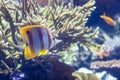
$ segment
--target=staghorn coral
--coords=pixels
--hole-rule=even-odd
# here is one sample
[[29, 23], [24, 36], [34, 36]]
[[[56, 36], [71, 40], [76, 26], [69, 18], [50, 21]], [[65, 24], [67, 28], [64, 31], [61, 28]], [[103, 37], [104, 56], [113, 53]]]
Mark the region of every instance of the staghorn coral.
[[77, 79], [74, 80], [101, 80], [93, 74], [86, 74], [78, 72], [73, 72], [72, 75], [73, 76]]
[[[75, 8], [72, 3], [72, 2], [67, 5], [69, 6], [62, 7], [61, 5], [59, 6], [55, 6], [58, 7], [58, 8], [53, 9], [51, 15], [54, 15], [52, 19], [53, 19], [54, 23], [53, 21], [53, 27], [52, 25], [49, 27], [56, 30], [52, 32], [56, 34], [56, 38], [61, 40], [63, 41], [59, 43], [59, 44], [55, 46], [55, 50], [65, 50], [71, 45], [69, 44], [80, 43], [80, 46], [85, 47], [83, 48], [92, 50], [94, 46], [95, 47], [98, 47], [95, 49], [99, 48], [100, 50], [100, 46], [96, 44], [92, 41], [89, 41], [92, 39], [97, 37], [98, 32], [98, 28], [96, 28], [96, 29], [93, 33], [91, 32], [92, 28], [85, 27], [85, 23], [86, 23], [88, 19], [87, 17], [90, 16], [91, 11], [93, 11], [95, 7], [93, 6], [95, 2], [92, 0], [91, 0], [82, 7], [78, 6], [80, 7], [75, 6]], [[67, 7], [69, 8], [66, 8]]]
[[[22, 58], [21, 58], [23, 50], [21, 50], [21, 46], [20, 45], [22, 44], [21, 37], [19, 33], [19, 28], [23, 27], [27, 25], [31, 25], [36, 24], [49, 28], [55, 37], [57, 39], [62, 41], [60, 42], [54, 47], [49, 51], [53, 52], [57, 53], [57, 52], [61, 53], [63, 51], [67, 50], [71, 45], [76, 43], [78, 44], [86, 50], [95, 51], [100, 51], [101, 49], [101, 45], [100, 45], [95, 42], [94, 41], [95, 38], [97, 38], [99, 28], [98, 27], [93, 31], [92, 32], [92, 27], [85, 27], [85, 25], [92, 11], [94, 11], [95, 7], [95, 5], [94, 7], [95, 1], [93, 0], [91, 0], [82, 6], [74, 6], [72, 0], [71, 1], [68, 5], [64, 5], [64, 3], [59, 4], [58, 1], [59, 0], [55, 0], [52, 4], [54, 5], [51, 5], [51, 0], [49, 0], [47, 5], [43, 7], [42, 7], [38, 4], [37, 0], [1, 0], [0, 3], [0, 20], [0, 51], [2, 52], [0, 55], [5, 55], [4, 60], [5, 60], [4, 62], [1, 58], [1, 63], [6, 67], [9, 72], [10, 73], [15, 70], [19, 68], [22, 64], [20, 63], [19, 65], [19, 62], [22, 62]], [[5, 63], [8, 59], [12, 59], [13, 64], [15, 65], [14, 68]], [[2, 72], [2, 68], [0, 66], [1, 70]]]
[[[19, 9], [18, 9], [16, 13], [17, 15], [20, 15], [14, 24], [21, 27], [21, 26], [33, 24], [37, 24], [42, 25], [49, 28], [52, 32], [56, 39], [58, 39], [63, 40], [60, 43], [53, 48], [56, 51], [66, 50], [70, 45], [70, 44], [78, 42], [83, 47], [86, 49], [95, 50], [95, 49], [99, 50], [101, 46], [90, 40], [96, 38], [98, 33], [98, 26], [92, 34], [92, 27], [88, 28], [89, 27], [85, 27], [85, 23], [87, 22], [88, 18], [89, 15], [90, 17], [91, 11], [93, 11], [95, 9], [94, 5], [95, 1], [93, 0], [91, 0], [87, 3], [81, 7], [81, 6], [74, 6], [72, 1], [67, 5], [64, 6], [64, 3], [60, 4], [59, 4], [57, 0], [55, 1], [54, 2], [52, 6], [50, 4], [50, 0], [47, 5], [47, 6], [39, 8], [37, 2], [35, 1], [33, 2], [32, 0], [28, 1], [30, 0], [27, 1], [30, 2], [31, 3], [27, 3], [23, 1], [20, 2], [24, 3], [22, 6], [22, 4], [18, 6], [20, 8], [20, 12]], [[11, 13], [14, 14], [16, 14], [15, 13]], [[98, 48], [93, 48], [96, 47]], [[20, 16], [20, 20], [19, 18]], [[34, 4], [35, 3], [37, 4]], [[25, 4], [27, 5], [24, 5]]]

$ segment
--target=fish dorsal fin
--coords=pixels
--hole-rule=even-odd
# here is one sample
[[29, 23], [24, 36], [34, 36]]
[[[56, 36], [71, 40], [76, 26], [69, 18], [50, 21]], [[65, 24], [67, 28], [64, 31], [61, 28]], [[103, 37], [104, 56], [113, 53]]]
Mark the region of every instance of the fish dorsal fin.
[[106, 14], [107, 13], [103, 12], [103, 16], [106, 16]]
[[103, 15], [100, 15], [100, 18], [104, 19], [105, 16], [106, 18], [106, 13], [104, 12], [103, 11]]

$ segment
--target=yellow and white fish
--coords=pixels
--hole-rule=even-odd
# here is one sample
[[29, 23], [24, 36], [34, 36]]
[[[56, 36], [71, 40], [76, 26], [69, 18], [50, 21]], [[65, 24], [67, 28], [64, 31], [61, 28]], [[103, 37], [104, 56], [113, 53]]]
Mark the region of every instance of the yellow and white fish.
[[49, 49], [53, 47], [55, 43], [54, 37], [52, 35], [50, 31], [46, 28], [42, 27], [38, 25], [29, 25], [27, 26], [26, 26], [20, 29], [20, 33], [24, 42], [25, 42], [24, 49], [24, 53], [25, 59], [32, 59], [36, 57], [37, 56], [41, 56], [47, 54]]

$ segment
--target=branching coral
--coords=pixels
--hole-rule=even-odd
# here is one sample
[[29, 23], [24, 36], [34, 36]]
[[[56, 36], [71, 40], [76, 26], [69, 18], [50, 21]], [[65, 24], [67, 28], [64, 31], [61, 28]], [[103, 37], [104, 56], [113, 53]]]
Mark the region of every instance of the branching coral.
[[58, 0], [56, 0], [51, 4], [51, 0], [49, 0], [47, 5], [45, 7], [41, 7], [38, 3], [37, 0], [4, 0], [6, 1], [1, 0], [0, 3], [0, 28], [0, 51], [4, 52], [1, 54], [6, 54], [5, 58], [9, 58], [13, 59], [13, 62], [17, 57], [17, 60], [20, 59], [20, 55], [22, 54], [21, 47], [19, 46], [21, 41], [17, 38], [20, 38], [19, 29], [20, 28], [25, 26], [26, 25], [31, 25], [36, 24], [49, 28], [55, 37], [57, 39], [62, 41], [57, 44], [57, 45], [50, 50], [52, 52], [60, 52], [68, 49], [71, 45], [76, 43], [83, 47], [85, 50], [96, 51], [100, 51], [102, 46], [93, 41], [93, 39], [97, 38], [98, 33], [98, 27], [93, 31], [92, 32], [92, 27], [85, 27], [85, 25], [92, 11], [94, 11], [95, 7], [95, 5], [94, 7], [95, 1], [93, 0], [91, 0], [84, 5], [82, 6], [74, 6], [72, 0], [71, 1], [68, 5], [66, 5], [63, 3], [59, 4]]
[[[97, 27], [93, 33], [92, 32], [92, 26], [91, 28], [85, 27], [85, 23], [87, 22], [88, 18], [89, 15], [90, 17], [91, 11], [93, 11], [95, 9], [94, 5], [95, 1], [93, 0], [91, 0], [87, 3], [81, 7], [82, 6], [76, 6], [74, 7], [72, 0], [68, 5], [64, 5], [64, 3], [60, 4], [59, 4], [57, 0], [55, 0], [52, 6], [50, 4], [50, 0], [48, 3], [45, 7], [39, 7], [39, 6], [36, 1], [30, 0], [26, 1], [20, 1], [18, 4], [20, 5], [18, 6], [14, 4], [13, 3], [13, 8], [15, 8], [16, 9], [12, 9], [8, 6], [10, 12], [11, 10], [11, 14], [17, 14], [12, 16], [14, 20], [14, 24], [21, 27], [22, 26], [30, 24], [35, 24], [44, 25], [46, 27], [50, 28], [53, 33], [54, 37], [63, 41], [61, 42], [57, 45], [56, 46], [54, 50], [60, 51], [62, 50], [66, 50], [66, 48], [70, 46], [71, 43], [76, 43], [76, 42], [80, 43], [80, 45], [86, 49], [91, 49], [89, 50], [98, 49], [99, 51], [100, 47], [100, 46], [92, 41], [90, 40], [96, 38], [98, 33], [98, 29]], [[96, 47], [98, 48], [93, 48]]]
[[[72, 2], [68, 4], [68, 6], [63, 7], [62, 3], [60, 6], [54, 5], [51, 11], [50, 10], [51, 14], [49, 14], [53, 17], [50, 18], [50, 20], [53, 20], [53, 24], [49, 26], [51, 27], [49, 28], [56, 29], [52, 31], [54, 32], [52, 33], [56, 34], [56, 38], [61, 40], [63, 41], [59, 43], [59, 44], [54, 47], [58, 49], [54, 49], [56, 50], [65, 50], [71, 45], [69, 44], [76, 43], [80, 43], [80, 45], [86, 49], [90, 49], [91, 50], [95, 47], [99, 48], [100, 50], [100, 46], [96, 44], [92, 41], [90, 40], [97, 37], [98, 32], [98, 28], [96, 28], [96, 29], [93, 33], [91, 32], [92, 28], [85, 27], [85, 23], [86, 23], [88, 19], [87, 17], [90, 16], [91, 11], [93, 11], [95, 9], [94, 4], [95, 3], [94, 0], [91, 0], [83, 6], [81, 7], [75, 6], [75, 8]], [[47, 19], [49, 20], [49, 18]]]

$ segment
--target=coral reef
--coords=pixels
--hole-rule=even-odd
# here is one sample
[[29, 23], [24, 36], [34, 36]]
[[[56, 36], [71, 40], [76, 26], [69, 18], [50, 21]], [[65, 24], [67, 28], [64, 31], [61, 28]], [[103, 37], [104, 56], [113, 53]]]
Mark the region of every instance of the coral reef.
[[106, 53], [109, 55], [105, 57], [108, 57], [110, 59], [116, 59], [114, 58], [119, 59], [120, 55], [119, 51], [120, 49], [120, 43], [119, 38], [120, 40], [120, 35], [115, 35], [112, 37], [111, 37], [104, 32], [103, 35], [104, 39], [103, 46], [103, 51], [104, 49], [103, 54], [107, 54]]
[[80, 48], [79, 44], [75, 43], [77, 44], [72, 44], [68, 49], [67, 47], [66, 51], [63, 51], [59, 53], [60, 58], [61, 56], [60, 60], [65, 63], [74, 67], [77, 68], [85, 66], [88, 67], [93, 60], [95, 60], [97, 55], [95, 54], [91, 54], [93, 53], [88, 50], [89, 51], [85, 51], [81, 46]]
[[120, 41], [120, 36], [114, 36], [114, 37], [109, 39], [104, 42], [103, 46], [104, 50], [106, 50], [108, 52], [114, 51], [115, 49], [120, 47], [120, 43], [119, 39]]
[[115, 60], [103, 61], [96, 61], [91, 63], [91, 69], [94, 69], [98, 71], [104, 71], [104, 70], [108, 72], [114, 76], [118, 78], [118, 80], [120, 79], [119, 75], [120, 77], [119, 73], [120, 75], [120, 60], [113, 59]]
[[73, 72], [72, 75], [73, 76], [77, 78], [74, 80], [101, 80], [93, 74], [86, 74], [77, 72]]
[[[105, 55], [102, 59], [98, 59], [98, 60], [91, 63], [91, 69], [93, 69], [97, 72], [106, 71], [107, 73], [106, 77], [107, 76], [108, 77], [109, 75], [107, 74], [110, 74], [115, 77], [119, 80], [120, 79], [119, 75], [120, 77], [119, 73], [120, 75], [120, 65], [119, 67], [120, 59], [119, 61], [120, 57], [120, 52], [119, 54], [120, 48], [120, 40], [119, 42], [120, 38], [120, 36], [119, 29], [120, 31], [119, 26], [120, 26], [119, 21], [119, 16], [118, 13], [115, 17], [117, 18], [113, 20], [116, 22], [114, 23], [116, 23], [113, 28], [115, 29], [113, 30], [114, 32], [110, 34], [107, 33], [109, 32], [106, 32], [102, 31], [103, 41], [102, 39], [103, 43], [103, 50], [102, 54], [106, 54]], [[107, 57], [106, 55], [107, 53]]]
[[[92, 28], [85, 25], [87, 23], [88, 19], [88, 18], [91, 14], [92, 10], [93, 12], [95, 8], [95, 5], [94, 7], [95, 2], [94, 0], [90, 0], [85, 4], [82, 6], [74, 6], [73, 4], [73, 0], [72, 0], [66, 5], [62, 2], [60, 5], [59, 0], [54, 0], [51, 6], [51, 1], [53, 0], [49, 0], [47, 4], [44, 7], [39, 5], [39, 3], [35, 0], [1, 0], [0, 3], [0, 53], [1, 51], [0, 58], [0, 74], [8, 74], [13, 73], [21, 68], [21, 66], [26, 66], [22, 63], [26, 60], [24, 60], [23, 51], [24, 50], [23, 45], [23, 41], [21, 40], [21, 36], [19, 33], [19, 29], [27, 25], [31, 25], [35, 24], [49, 28], [52, 33], [56, 39], [60, 40], [61, 41], [54, 46], [50, 51], [51, 53], [59, 55], [62, 53], [67, 54], [63, 52], [66, 51], [69, 53], [69, 48], [73, 46], [71, 45], [75, 45], [76, 48], [78, 46], [76, 45], [82, 46], [84, 50], [88, 50], [94, 53], [94, 52], [98, 52], [102, 50], [101, 49], [102, 46], [94, 41], [94, 39], [98, 37], [99, 29], [99, 27], [97, 27], [94, 31]], [[54, 74], [58, 71], [55, 70], [57, 66], [53, 68], [56, 72]], [[65, 73], [66, 76], [69, 73]], [[10, 64], [7, 62], [11, 62]], [[31, 64], [30, 68], [31, 70], [31, 66], [32, 66]], [[31, 63], [30, 61], [29, 65]], [[34, 63], [37, 64], [37, 62]], [[11, 64], [11, 63], [12, 63], [12, 67]], [[58, 63], [61, 64], [63, 63]]]
[[97, 69], [104, 68], [108, 69], [106, 68], [114, 68], [119, 69], [120, 67], [119, 63], [120, 65], [120, 60], [111, 60], [109, 61], [104, 61], [106, 62], [101, 61], [97, 61], [93, 62], [92, 61], [91, 68]]
[[[8, 2], [3, 2], [3, 6], [0, 8], [4, 7], [6, 11], [7, 12], [2, 12], [2, 14], [12, 14], [10, 15], [9, 16], [10, 19], [11, 17], [13, 22], [11, 22], [13, 26], [14, 27], [9, 26], [13, 29], [12, 33], [16, 30], [13, 30], [17, 27], [14, 26], [22, 27], [25, 25], [36, 24], [43, 25], [46, 27], [50, 28], [50, 29], [57, 40], [58, 39], [63, 40], [57, 45], [56, 46], [54, 50], [58, 50], [56, 51], [62, 50], [66, 50], [66, 48], [70, 46], [70, 44], [78, 42], [82, 46], [86, 49], [89, 48], [87, 49], [93, 50], [94, 47], [97, 47], [94, 49], [100, 50], [100, 45], [99, 45], [92, 41], [90, 40], [96, 38], [98, 33], [98, 29], [97, 27], [93, 33], [92, 32], [92, 27], [88, 28], [89, 27], [85, 27], [85, 23], [87, 22], [88, 18], [88, 17], [95, 8], [94, 6], [95, 2], [94, 0], [91, 0], [87, 3], [81, 7], [81, 6], [74, 6], [72, 1], [67, 5], [69, 6], [65, 6], [62, 4], [58, 4], [57, 1], [54, 1], [53, 6], [50, 6], [50, 2], [48, 2], [47, 6], [39, 8], [37, 3], [35, 0], [34, 2], [31, 0], [29, 2], [29, 0], [25, 2], [24, 1], [16, 2], [12, 1], [11, 3], [13, 4], [12, 6], [8, 4], [6, 3]], [[17, 5], [13, 3], [17, 3], [22, 5], [17, 6]], [[13, 36], [14, 39], [15, 35], [15, 33]], [[17, 8], [17, 9], [15, 12], [14, 10]], [[13, 38], [14, 42], [16, 42], [15, 39], [14, 40]], [[13, 9], [10, 8], [13, 7]], [[15, 14], [17, 15], [13, 15], [14, 14]], [[27, 2], [29, 3], [26, 3]], [[37, 4], [34, 4], [35, 3]], [[10, 12], [12, 13], [9, 13]], [[7, 15], [6, 16], [7, 18]], [[17, 16], [17, 19], [16, 17]], [[15, 20], [16, 19], [18, 20]]]

